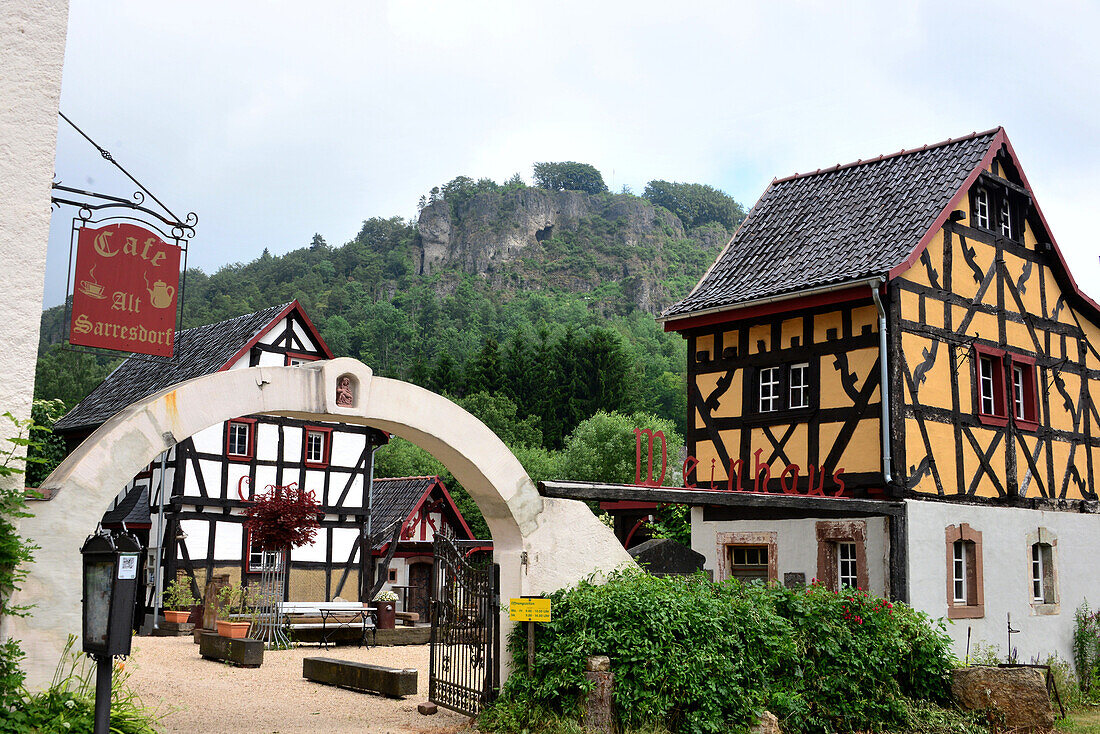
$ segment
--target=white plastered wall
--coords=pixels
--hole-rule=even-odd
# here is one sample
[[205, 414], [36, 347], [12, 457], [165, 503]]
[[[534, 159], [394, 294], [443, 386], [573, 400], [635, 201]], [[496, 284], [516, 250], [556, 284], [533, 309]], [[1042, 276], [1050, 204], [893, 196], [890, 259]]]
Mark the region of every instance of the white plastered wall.
[[[479, 505], [492, 533], [495, 561], [500, 564], [501, 599], [543, 593], [569, 586], [592, 574], [634, 564], [611, 531], [582, 502], [542, 498], [514, 455], [485, 425], [453, 402], [409, 383], [373, 376], [369, 367], [353, 359], [344, 358], [296, 367], [259, 367], [215, 373], [176, 385], [130, 406], [104, 423], [54, 471], [43, 486], [58, 493], [51, 501], [36, 504], [36, 517], [24, 519], [20, 530], [41, 546], [23, 590], [14, 598], [16, 604], [36, 604], [33, 616], [13, 621], [13, 635], [23, 642], [29, 686], [47, 684], [68, 635], [80, 633], [80, 545], [92, 527], [87, 518], [98, 517], [117, 491], [116, 476], [132, 476], [160, 452], [207, 427], [239, 415], [265, 413], [305, 419], [363, 424], [400, 435], [425, 449], [445, 465]], [[348, 374], [359, 383], [353, 407], [336, 406], [337, 379]], [[503, 614], [502, 635], [506, 637], [511, 626]]]
[[[908, 513], [908, 571], [911, 604], [937, 618], [947, 616], [947, 566], [945, 527], [965, 523], [982, 534], [984, 617], [976, 619], [959, 619], [947, 625], [960, 659], [965, 653], [968, 627], [971, 631], [971, 650], [975, 644], [993, 645], [1002, 658], [1007, 652], [1007, 614], [1011, 614], [1013, 628], [1021, 630], [1011, 638], [1022, 663], [1037, 657], [1042, 661], [1054, 651], [1064, 660], [1071, 660], [1074, 611], [1086, 597], [1094, 609], [1100, 602], [1100, 515], [1060, 511], [1049, 511], [908, 500], [906, 504]], [[1057, 614], [1041, 614], [1031, 600], [1030, 536], [1041, 526], [1047, 539], [1056, 539]]]
[[[51, 183], [53, 178], [59, 107], [68, 13], [68, 0], [5, 0], [0, 3], [0, 117], [0, 264], [0, 296], [5, 327], [0, 333], [0, 414], [8, 410], [21, 419], [30, 416], [43, 299], [46, 255], [51, 213]], [[9, 619], [0, 619], [0, 640], [12, 634]], [[3, 480], [11, 486], [21, 481], [19, 475]]]
[[[778, 520], [736, 520], [704, 521], [702, 507], [693, 507], [691, 517], [691, 548], [706, 557], [704, 569], [714, 572], [714, 579], [719, 581], [718, 534], [736, 532], [776, 532], [777, 580], [782, 584], [785, 573], [804, 573], [807, 584], [818, 575], [818, 544], [816, 534], [816, 523], [821, 520], [833, 521], [833, 518], [817, 518]], [[855, 519], [866, 523], [865, 550], [870, 591], [879, 595], [885, 594], [889, 551], [886, 520], [881, 517]]]

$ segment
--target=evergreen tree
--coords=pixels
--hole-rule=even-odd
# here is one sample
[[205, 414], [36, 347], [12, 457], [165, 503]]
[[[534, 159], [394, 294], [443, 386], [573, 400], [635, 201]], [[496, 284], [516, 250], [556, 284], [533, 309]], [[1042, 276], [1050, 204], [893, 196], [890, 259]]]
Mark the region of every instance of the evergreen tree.
[[466, 394], [472, 394], [478, 392], [496, 393], [501, 389], [502, 379], [500, 350], [497, 341], [490, 336], [484, 340], [481, 349], [475, 358], [467, 367]]
[[504, 348], [502, 389], [505, 395], [519, 406], [527, 406], [533, 395], [531, 388], [532, 373], [531, 375], [532, 362], [527, 342], [523, 332], [517, 328], [510, 336]]

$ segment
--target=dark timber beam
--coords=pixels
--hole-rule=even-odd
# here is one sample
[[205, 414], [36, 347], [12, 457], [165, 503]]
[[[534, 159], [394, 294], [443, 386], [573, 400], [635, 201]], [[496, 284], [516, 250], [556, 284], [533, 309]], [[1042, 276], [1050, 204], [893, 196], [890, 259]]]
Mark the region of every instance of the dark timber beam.
[[679, 504], [698, 506], [750, 508], [796, 509], [811, 517], [817, 512], [833, 514], [839, 512], [849, 516], [903, 516], [905, 511], [903, 502], [880, 500], [781, 494], [771, 494], [717, 490], [676, 488], [561, 481], [538, 481], [538, 490], [541, 495], [547, 497], [588, 501], [614, 501], [621, 500]]

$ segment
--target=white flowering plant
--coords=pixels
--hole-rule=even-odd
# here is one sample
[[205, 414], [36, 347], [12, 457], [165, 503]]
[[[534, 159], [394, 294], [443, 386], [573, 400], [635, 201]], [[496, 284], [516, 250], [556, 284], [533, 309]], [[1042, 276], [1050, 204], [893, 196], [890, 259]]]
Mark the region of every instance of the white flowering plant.
[[397, 594], [395, 592], [388, 590], [383, 590], [375, 594], [374, 601], [379, 602], [396, 602], [398, 598]]

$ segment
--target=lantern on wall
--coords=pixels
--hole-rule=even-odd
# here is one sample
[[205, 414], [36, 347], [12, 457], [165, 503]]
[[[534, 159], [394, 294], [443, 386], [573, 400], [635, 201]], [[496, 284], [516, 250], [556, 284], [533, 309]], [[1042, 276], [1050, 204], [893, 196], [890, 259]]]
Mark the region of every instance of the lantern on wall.
[[129, 533], [115, 536], [104, 533], [90, 535], [81, 549], [83, 560], [83, 651], [98, 658], [130, 654], [132, 636], [131, 632], [140, 563], [141, 543]]

